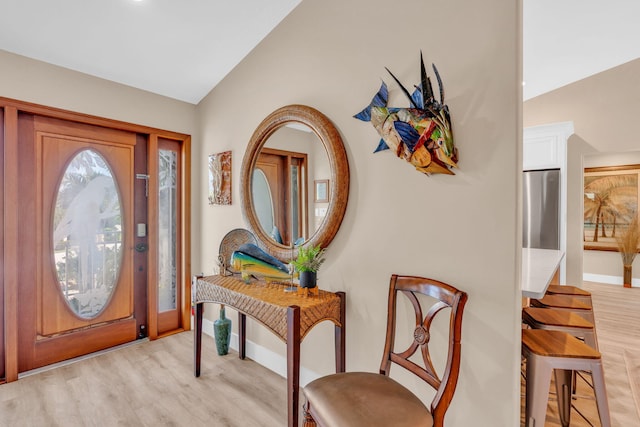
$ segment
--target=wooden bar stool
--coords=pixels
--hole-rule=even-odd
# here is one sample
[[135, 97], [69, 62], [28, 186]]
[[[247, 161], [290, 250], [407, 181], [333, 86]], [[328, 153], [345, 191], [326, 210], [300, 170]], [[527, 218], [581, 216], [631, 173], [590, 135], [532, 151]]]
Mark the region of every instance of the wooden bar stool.
[[572, 372], [576, 370], [592, 371], [594, 390], [600, 420], [602, 427], [610, 427], [611, 423], [603, 369], [600, 353], [566, 332], [537, 329], [522, 329], [522, 349], [523, 355], [526, 359], [526, 378], [525, 423], [526, 427], [543, 427], [545, 423], [551, 374], [555, 372], [555, 383], [558, 399], [559, 414], [563, 427], [568, 427], [570, 422], [571, 408], [571, 393], [570, 388]]
[[549, 286], [546, 292], [547, 295], [564, 295], [573, 297], [580, 301], [590, 304], [592, 303], [591, 298], [591, 293], [580, 288], [574, 286], [568, 285], [549, 285]]
[[531, 299], [531, 306], [545, 308], [551, 308], [559, 310], [563, 310], [573, 312], [580, 315], [595, 325], [595, 320], [591, 303], [585, 302], [570, 296], [562, 295], [546, 295], [540, 299]]
[[524, 322], [532, 328], [537, 329], [553, 330], [566, 332], [578, 338], [583, 339], [586, 344], [595, 349], [598, 350], [597, 336], [594, 324], [588, 321], [583, 317], [570, 311], [558, 310], [534, 307], [528, 307], [523, 309], [522, 317]]

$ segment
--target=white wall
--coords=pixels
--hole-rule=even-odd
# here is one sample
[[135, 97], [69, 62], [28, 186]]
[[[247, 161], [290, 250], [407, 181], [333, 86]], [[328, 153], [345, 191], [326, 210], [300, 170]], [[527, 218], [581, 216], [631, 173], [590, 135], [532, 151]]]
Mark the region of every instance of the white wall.
[[[193, 271], [214, 272], [219, 242], [230, 229], [246, 226], [239, 202], [229, 206], [209, 206], [206, 202], [206, 155], [232, 149], [235, 178], [252, 132], [264, 117], [283, 105], [298, 103], [316, 107], [335, 123], [345, 142], [351, 169], [350, 198], [342, 227], [328, 250], [319, 287], [347, 292], [347, 370], [378, 371], [383, 346], [388, 282], [391, 273], [423, 275], [446, 281], [470, 293], [463, 325], [463, 356], [459, 385], [447, 418], [447, 426], [513, 426], [519, 423], [520, 300], [519, 281], [519, 194], [521, 159], [519, 36], [519, 3], [505, 0], [471, 1], [404, 0], [391, 3], [378, 0], [305, 0], [240, 64], [198, 105], [202, 142], [199, 153], [194, 153], [194, 167], [201, 171], [194, 200], [201, 200], [198, 211], [201, 245], [194, 248]], [[419, 52], [423, 50], [427, 64], [435, 62], [443, 79], [455, 136], [460, 152], [460, 168], [455, 176], [425, 176], [388, 152], [372, 154], [380, 138], [371, 125], [351, 118], [369, 103], [383, 79], [389, 84], [393, 106], [409, 105], [384, 69], [386, 65], [408, 86], [419, 83]], [[303, 343], [302, 366], [320, 375], [333, 371], [333, 329], [327, 322], [313, 330]], [[248, 340], [282, 356], [286, 348], [264, 328], [249, 321]], [[402, 375], [402, 381], [426, 397], [425, 386]], [[233, 179], [233, 199], [240, 200], [239, 180]], [[206, 317], [215, 318], [217, 311], [210, 306]], [[436, 360], [442, 359], [442, 348], [436, 348]]]

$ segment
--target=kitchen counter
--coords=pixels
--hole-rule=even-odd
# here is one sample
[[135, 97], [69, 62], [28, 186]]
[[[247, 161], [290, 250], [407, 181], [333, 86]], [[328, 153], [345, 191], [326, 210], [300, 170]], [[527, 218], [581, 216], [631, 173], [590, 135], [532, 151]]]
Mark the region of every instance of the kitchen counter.
[[543, 297], [561, 261], [564, 256], [564, 252], [558, 250], [527, 248], [522, 248], [522, 257], [521, 288], [523, 297], [538, 299]]

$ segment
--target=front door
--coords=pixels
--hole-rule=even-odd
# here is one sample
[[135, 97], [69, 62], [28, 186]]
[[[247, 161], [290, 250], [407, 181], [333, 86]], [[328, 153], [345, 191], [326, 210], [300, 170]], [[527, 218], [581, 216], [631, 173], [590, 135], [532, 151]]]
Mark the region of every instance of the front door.
[[19, 118], [19, 158], [20, 186], [19, 253], [23, 267], [18, 291], [19, 313], [19, 372], [25, 371], [134, 340], [138, 334], [135, 306], [145, 306], [134, 300], [134, 248], [136, 244], [134, 229], [134, 156], [136, 137], [134, 133], [75, 123], [22, 113]]

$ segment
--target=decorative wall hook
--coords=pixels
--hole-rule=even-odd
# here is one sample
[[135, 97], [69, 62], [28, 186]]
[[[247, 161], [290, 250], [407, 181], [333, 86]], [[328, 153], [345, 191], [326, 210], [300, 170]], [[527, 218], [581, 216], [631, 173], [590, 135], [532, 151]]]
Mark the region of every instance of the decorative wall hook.
[[427, 75], [421, 52], [421, 82], [411, 94], [389, 70], [385, 68], [400, 87], [409, 100], [411, 106], [407, 108], [388, 107], [388, 90], [385, 81], [369, 105], [353, 117], [371, 123], [382, 138], [374, 152], [390, 149], [399, 157], [410, 163], [419, 171], [428, 175], [435, 173], [455, 175], [451, 168], [457, 168], [458, 153], [454, 143], [448, 106], [444, 102], [444, 88], [437, 68], [432, 64], [439, 88], [439, 102], [435, 99], [430, 79]]

